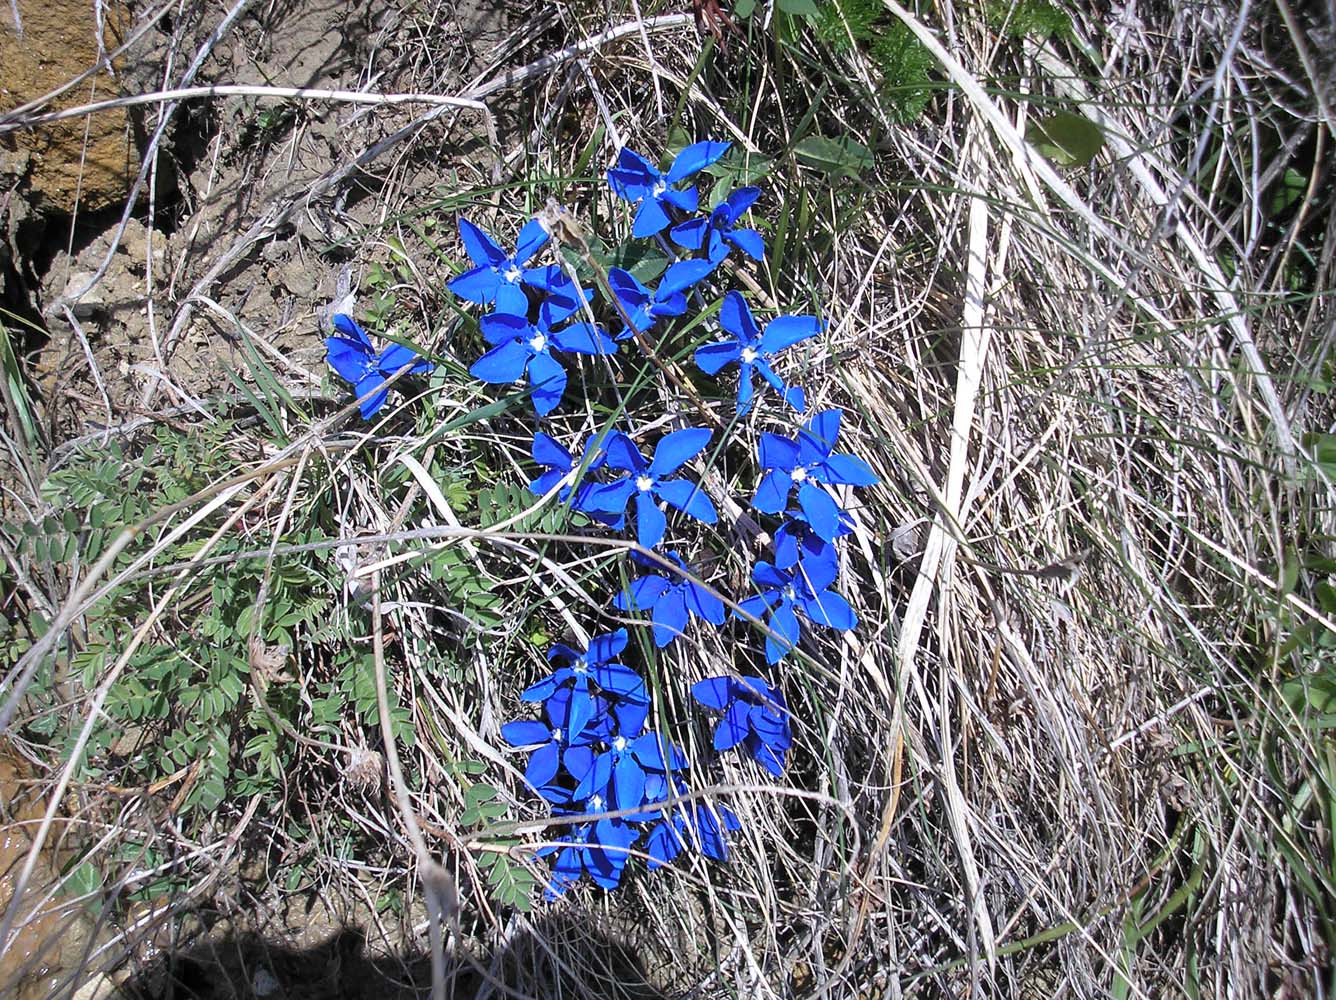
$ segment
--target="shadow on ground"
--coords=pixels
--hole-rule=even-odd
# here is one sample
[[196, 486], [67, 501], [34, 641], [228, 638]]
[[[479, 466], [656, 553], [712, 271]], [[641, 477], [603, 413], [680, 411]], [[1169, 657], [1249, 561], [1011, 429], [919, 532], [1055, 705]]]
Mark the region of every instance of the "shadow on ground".
[[[286, 947], [250, 934], [230, 936], [162, 955], [120, 988], [120, 1000], [401, 1000], [429, 996], [431, 983], [430, 959], [425, 953], [383, 956], [369, 955], [363, 931], [349, 927], [332, 935], [326, 942], [304, 949]], [[667, 996], [650, 984], [642, 963], [629, 946], [590, 928], [588, 915], [557, 916], [544, 917], [510, 938], [505, 947], [488, 956], [447, 955], [446, 967], [447, 996], [459, 1000], [481, 1000], [488, 997], [585, 998], [592, 1000], [662, 1000]]]

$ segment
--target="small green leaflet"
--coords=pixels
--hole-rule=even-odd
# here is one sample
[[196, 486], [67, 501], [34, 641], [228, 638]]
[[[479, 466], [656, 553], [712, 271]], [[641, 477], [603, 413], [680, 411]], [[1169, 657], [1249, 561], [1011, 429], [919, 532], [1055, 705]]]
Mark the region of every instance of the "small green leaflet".
[[849, 137], [834, 140], [816, 136], [812, 136], [798, 143], [794, 150], [795, 157], [804, 165], [821, 171], [832, 177], [844, 177], [855, 178], [873, 166], [873, 155], [864, 145]]
[[1104, 146], [1104, 132], [1092, 121], [1076, 113], [1061, 111], [1033, 121], [1026, 131], [1026, 138], [1043, 156], [1062, 167], [1083, 166], [1091, 162]]
[[814, 0], [776, 0], [776, 5], [779, 10], [790, 15], [812, 18], [818, 15], [819, 10]]

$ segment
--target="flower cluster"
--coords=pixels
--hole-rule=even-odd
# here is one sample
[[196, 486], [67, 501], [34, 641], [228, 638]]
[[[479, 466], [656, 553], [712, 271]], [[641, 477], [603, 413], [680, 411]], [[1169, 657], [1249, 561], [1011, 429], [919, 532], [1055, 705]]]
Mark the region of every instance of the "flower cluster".
[[[456, 296], [487, 309], [477, 324], [487, 348], [469, 370], [488, 384], [524, 383], [536, 417], [549, 419], [563, 402], [580, 355], [594, 358], [615, 377], [622, 346], [647, 352], [673, 335], [673, 320], [719, 302], [717, 324], [691, 355], [700, 371], [713, 379], [736, 366], [736, 391], [728, 408], [741, 419], [770, 388], [789, 412], [808, 413], [807, 393], [781, 375], [784, 352], [825, 332], [815, 316], [784, 314], [759, 324], [743, 294], [723, 287], [723, 274], [765, 259], [764, 238], [744, 220], [761, 191], [748, 187], [731, 192], [703, 212], [693, 179], [727, 154], [731, 144], [708, 141], [686, 146], [665, 170], [626, 148], [606, 176], [612, 195], [630, 205], [632, 238], [650, 240], [668, 257], [656, 277], [589, 262], [595, 287], [585, 288], [568, 261], [534, 264], [552, 237], [536, 218], [521, 227], [513, 254], [467, 219], [459, 219], [460, 238], [472, 264], [448, 284]], [[622, 661], [630, 638], [625, 628], [594, 637], [584, 646], [556, 644], [546, 653], [551, 672], [522, 693], [540, 717], [506, 722], [501, 735], [514, 748], [528, 750], [525, 779], [565, 822], [541, 854], [554, 856], [549, 896], [558, 895], [585, 876], [606, 890], [618, 887], [631, 856], [642, 854], [653, 871], [690, 848], [718, 861], [728, 858], [727, 835], [742, 828], [735, 813], [690, 791], [688, 758], [663, 729], [649, 726], [651, 699], [644, 677]], [[609, 424], [583, 442], [535, 429], [530, 453], [537, 470], [528, 488], [581, 515], [576, 527], [633, 532], [642, 550], [631, 561], [641, 572], [609, 598], [616, 613], [644, 615], [655, 648], [666, 649], [694, 631], [725, 627], [728, 603], [709, 580], [715, 552], [690, 553], [684, 527], [715, 524], [720, 516], [700, 474], [726, 445], [702, 420], [677, 418], [676, 427], [654, 437], [632, 427]], [[760, 434], [753, 510], [772, 518], [773, 553], [752, 566], [753, 592], [737, 597], [732, 618], [760, 627], [767, 671], [801, 646], [803, 624], [845, 631], [857, 626], [857, 614], [835, 588], [842, 563], [840, 540], [857, 529], [847, 489], [875, 485], [878, 478], [864, 460], [837, 449], [842, 413], [833, 407], [813, 414], [790, 435]], [[696, 703], [712, 714], [714, 751], [738, 751], [778, 778], [793, 746], [792, 719], [779, 676], [729, 675], [703, 678], [689, 689]], [[330, 340], [330, 363], [364, 395], [390, 362], [407, 363], [413, 355], [375, 358], [361, 330], [359, 339]], [[706, 402], [705, 422], [724, 427], [728, 419]]]

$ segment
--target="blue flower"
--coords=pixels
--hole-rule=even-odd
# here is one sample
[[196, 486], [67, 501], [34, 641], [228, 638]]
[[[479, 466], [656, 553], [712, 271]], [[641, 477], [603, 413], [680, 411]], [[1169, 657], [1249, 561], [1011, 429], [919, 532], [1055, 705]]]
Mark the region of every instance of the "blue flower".
[[771, 433], [762, 434], [759, 446], [760, 466], [766, 470], [751, 505], [760, 512], [777, 514], [784, 510], [793, 487], [798, 486], [797, 501], [812, 530], [825, 541], [834, 541], [839, 530], [841, 510], [835, 500], [818, 484], [835, 485], [870, 486], [879, 482], [877, 476], [863, 460], [852, 455], [832, 453], [839, 432], [840, 410], [832, 409], [816, 414], [799, 432], [796, 441]]
[[[618, 886], [632, 846], [640, 834], [619, 818], [606, 818], [578, 825], [554, 844], [540, 848], [535, 854], [542, 856], [557, 853], [551, 883], [545, 893], [546, 898], [555, 899], [576, 883], [587, 873], [596, 884], [609, 891]], [[596, 815], [606, 811], [606, 804], [600, 796], [594, 795], [579, 812]], [[573, 815], [569, 810], [558, 814]]]
[[467, 253], [474, 266], [448, 283], [450, 290], [467, 301], [482, 305], [493, 305], [498, 312], [521, 316], [528, 313], [528, 300], [522, 286], [526, 284], [541, 288], [549, 288], [553, 273], [547, 268], [524, 268], [525, 264], [549, 241], [549, 235], [537, 219], [530, 220], [520, 231], [515, 254], [510, 256], [483, 230], [462, 217], [459, 221], [459, 232]]
[[814, 336], [822, 331], [824, 325], [817, 318], [809, 316], [785, 315], [777, 317], [767, 324], [764, 333], [759, 330], [745, 299], [736, 291], [730, 291], [725, 296], [720, 315], [720, 325], [734, 336], [732, 340], [702, 345], [695, 353], [696, 365], [712, 377], [729, 364], [736, 363], [740, 366], [737, 401], [737, 414], [744, 414], [750, 408], [753, 393], [752, 376], [754, 371], [779, 392], [786, 404], [801, 413], [806, 407], [804, 391], [798, 387], [789, 388], [771, 368], [770, 359], [781, 350]]
[[675, 158], [667, 173], [662, 173], [644, 157], [624, 147], [620, 150], [617, 165], [609, 170], [607, 176], [610, 187], [618, 197], [638, 205], [633, 224], [633, 236], [639, 238], [652, 236], [660, 232], [671, 223], [667, 205], [689, 214], [697, 210], [698, 198], [694, 187], [679, 191], [674, 186], [715, 162], [727, 152], [732, 143], [704, 141], [687, 146]]
[[570, 709], [574, 693], [568, 688], [558, 688], [543, 705], [547, 721], [521, 720], [507, 723], [501, 727], [502, 738], [514, 748], [533, 747], [525, 772], [526, 780], [534, 787], [539, 789], [552, 784], [559, 771], [562, 755], [568, 748], [588, 746], [608, 727], [609, 704], [601, 696], [595, 699], [595, 712], [593, 718], [587, 720], [577, 733], [567, 728], [571, 716]]
[[744, 600], [739, 606], [742, 612], [755, 619], [765, 616], [769, 631], [765, 639], [767, 663], [775, 664], [797, 645], [800, 636], [799, 609], [812, 623], [847, 631], [857, 626], [857, 617], [845, 599], [829, 588], [839, 573], [834, 558], [813, 560], [800, 563], [789, 572], [781, 570], [764, 561], [757, 562], [751, 578], [762, 590], [758, 595]]
[[570, 689], [571, 695], [564, 729], [568, 732], [583, 732], [586, 725], [594, 719], [598, 708], [591, 682], [601, 691], [627, 701], [649, 703], [644, 682], [635, 671], [612, 660], [627, 646], [628, 632], [623, 628], [615, 632], [593, 637], [587, 651], [578, 651], [562, 644], [555, 644], [547, 654], [549, 662], [565, 661], [548, 677], [530, 686], [521, 695], [522, 700], [530, 702], [546, 702], [559, 689]]
[[735, 191], [714, 208], [708, 217], [690, 219], [674, 227], [670, 232], [671, 239], [679, 245], [693, 251], [706, 247], [706, 258], [715, 266], [723, 261], [735, 247], [758, 262], [763, 260], [765, 249], [762, 237], [755, 229], [740, 229], [735, 227], [738, 221], [760, 195], [760, 188], [746, 187]]
[[726, 833], [741, 829], [742, 824], [738, 817], [726, 806], [715, 806], [702, 802], [695, 802], [660, 822], [650, 831], [646, 843], [646, 852], [649, 856], [648, 867], [651, 871], [670, 863], [690, 844], [695, 844], [705, 856], [720, 861], [728, 861]]
[[670, 265], [661, 278], [657, 289], [652, 292], [627, 271], [620, 268], [610, 268], [608, 275], [610, 288], [630, 322], [616, 338], [619, 342], [633, 337], [632, 327], [640, 333], [648, 332], [660, 318], [682, 315], [688, 307], [684, 291], [702, 280], [713, 269], [706, 260], [683, 260]]
[[[583, 454], [588, 463], [585, 468], [585, 477], [577, 485], [564, 487], [559, 495], [560, 502], [615, 530], [624, 528], [624, 512], [609, 513], [598, 508], [595, 502], [594, 492], [599, 485], [588, 477], [606, 464], [607, 458], [603, 443], [606, 439], [606, 432], [593, 437], [587, 442]], [[540, 431], [535, 434], [531, 450], [532, 460], [548, 470], [530, 482], [529, 489], [538, 496], [544, 496], [580, 465], [571, 453], [547, 434]]]
[[588, 323], [574, 323], [554, 332], [549, 324], [556, 321], [541, 312], [537, 324], [531, 324], [522, 316], [497, 312], [481, 317], [480, 328], [485, 340], [495, 346], [471, 366], [470, 373], [482, 381], [494, 384], [512, 383], [527, 375], [536, 413], [544, 416], [559, 404], [567, 384], [567, 373], [553, 356], [553, 350], [592, 355], [616, 353], [618, 347], [602, 330]]
[[646, 548], [654, 548], [662, 539], [666, 530], [666, 517], [655, 501], [661, 500], [705, 524], [715, 524], [717, 516], [714, 506], [698, 485], [686, 479], [665, 479], [705, 448], [713, 434], [708, 428], [688, 428], [664, 435], [656, 447], [653, 461], [648, 463], [632, 440], [625, 433], [613, 432], [607, 443], [608, 467], [625, 471], [627, 475], [618, 480], [598, 487], [590, 501], [608, 512], [624, 512], [632, 495], [636, 500], [638, 542]]
[[782, 776], [785, 756], [792, 743], [789, 715], [782, 692], [759, 677], [736, 678], [721, 675], [704, 680], [692, 686], [692, 694], [700, 704], [725, 713], [714, 730], [713, 742], [715, 750], [722, 751], [741, 744], [750, 755], [776, 777]]
[[362, 417], [369, 420], [385, 403], [389, 391], [382, 388], [386, 380], [408, 364], [412, 375], [431, 371], [432, 365], [409, 348], [391, 343], [377, 356], [367, 334], [352, 318], [344, 314], [335, 314], [333, 324], [338, 333], [326, 339], [328, 363], [340, 377], [354, 386], [357, 398], [361, 399], [360, 410]]
[[666, 555], [681, 569], [681, 575], [666, 576], [651, 574], [639, 577], [613, 599], [614, 607], [622, 611], [651, 611], [653, 640], [660, 649], [666, 646], [676, 637], [683, 634], [690, 614], [716, 625], [722, 624], [725, 619], [725, 606], [721, 599], [691, 578], [689, 569], [674, 551]]
[[[773, 545], [775, 556], [774, 565], [780, 569], [790, 569], [801, 559], [837, 558], [832, 543], [822, 539], [812, 528], [806, 515], [800, 510], [789, 510], [786, 515], [787, 519], [773, 533]], [[851, 534], [854, 526], [852, 515], [840, 510], [837, 527], [834, 535], [835, 539]]]
[[651, 731], [638, 736], [620, 733], [607, 742], [607, 749], [596, 754], [582, 774], [572, 773], [578, 783], [574, 792], [575, 799], [586, 799], [592, 795], [608, 793], [618, 809], [629, 809], [643, 804], [648, 772], [665, 774], [685, 770], [688, 762], [678, 748], [672, 746], [660, 734]]

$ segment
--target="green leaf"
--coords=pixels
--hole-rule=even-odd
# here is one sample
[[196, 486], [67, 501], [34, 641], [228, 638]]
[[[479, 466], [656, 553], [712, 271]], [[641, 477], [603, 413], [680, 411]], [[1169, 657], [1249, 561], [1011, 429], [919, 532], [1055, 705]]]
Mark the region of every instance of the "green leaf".
[[1270, 210], [1270, 216], [1279, 215], [1295, 205], [1306, 193], [1308, 182], [1302, 173], [1291, 167], [1286, 169], [1271, 197]]
[[732, 12], [733, 18], [737, 20], [744, 20], [750, 18], [754, 12], [756, 4], [756, 0], [736, 0]]
[[1074, 112], [1060, 111], [1041, 119], [1037, 119], [1027, 128], [1026, 139], [1046, 158], [1063, 167], [1084, 166], [1091, 162], [1104, 146], [1104, 133], [1094, 122]]
[[819, 9], [814, 0], [776, 0], [776, 6], [781, 12], [791, 15], [812, 18], [819, 16]]
[[844, 177], [855, 178], [873, 166], [873, 157], [870, 151], [860, 143], [849, 137], [833, 140], [818, 136], [812, 136], [798, 143], [794, 150], [795, 157], [804, 165], [818, 170], [832, 177]]

